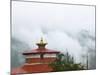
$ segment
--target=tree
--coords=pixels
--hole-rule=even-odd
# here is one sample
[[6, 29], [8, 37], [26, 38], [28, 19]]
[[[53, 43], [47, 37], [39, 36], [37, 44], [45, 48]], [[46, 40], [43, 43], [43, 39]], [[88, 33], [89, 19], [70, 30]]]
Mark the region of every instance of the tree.
[[66, 71], [79, 70], [83, 70], [84, 68], [80, 63], [76, 64], [74, 61], [74, 59], [68, 52], [64, 55], [65, 54], [58, 54], [57, 57], [56, 61], [51, 63], [50, 64], [50, 65], [53, 69], [53, 71]]

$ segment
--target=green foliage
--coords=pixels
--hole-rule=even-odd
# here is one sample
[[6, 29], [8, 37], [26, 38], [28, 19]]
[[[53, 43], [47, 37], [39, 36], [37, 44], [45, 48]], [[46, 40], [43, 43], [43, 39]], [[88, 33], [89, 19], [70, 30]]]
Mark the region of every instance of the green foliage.
[[74, 62], [74, 58], [70, 55], [69, 55], [67, 51], [67, 54], [63, 55], [65, 54], [58, 54], [57, 56], [57, 60], [54, 62], [50, 63], [50, 65], [53, 69], [55, 71], [66, 71], [79, 70], [83, 70], [84, 68], [81, 64], [77, 64]]

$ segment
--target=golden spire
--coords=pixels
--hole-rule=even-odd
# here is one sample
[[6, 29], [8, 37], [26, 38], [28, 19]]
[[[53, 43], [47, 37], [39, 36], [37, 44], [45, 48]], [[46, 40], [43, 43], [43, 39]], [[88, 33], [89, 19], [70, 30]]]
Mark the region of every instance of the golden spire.
[[41, 39], [39, 43], [37, 43], [38, 47], [41, 48], [45, 48], [45, 46], [47, 43], [46, 44], [41, 36]]
[[43, 38], [44, 37], [41, 37], [40, 44], [43, 44], [44, 43]]

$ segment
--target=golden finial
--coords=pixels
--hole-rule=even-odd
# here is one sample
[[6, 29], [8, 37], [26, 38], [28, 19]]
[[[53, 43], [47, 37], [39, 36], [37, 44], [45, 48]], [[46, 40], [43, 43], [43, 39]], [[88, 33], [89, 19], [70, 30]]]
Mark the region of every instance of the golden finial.
[[47, 45], [47, 42], [46, 44], [41, 36], [41, 39], [39, 43], [37, 43], [38, 47], [41, 48], [45, 48], [45, 45]]
[[41, 37], [40, 44], [41, 44], [45, 43], [43, 41], [43, 37]]

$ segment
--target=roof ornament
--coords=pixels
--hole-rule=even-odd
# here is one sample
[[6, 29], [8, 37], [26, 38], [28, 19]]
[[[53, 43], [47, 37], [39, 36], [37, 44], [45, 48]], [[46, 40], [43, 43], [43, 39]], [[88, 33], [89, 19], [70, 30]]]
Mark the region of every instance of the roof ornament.
[[41, 37], [40, 44], [43, 44], [44, 43], [43, 38], [44, 37]]
[[43, 37], [41, 37], [41, 39], [39, 43], [36, 43], [36, 45], [38, 45], [39, 50], [40, 48], [44, 48], [46, 47], [44, 46], [48, 44], [44, 42]]

